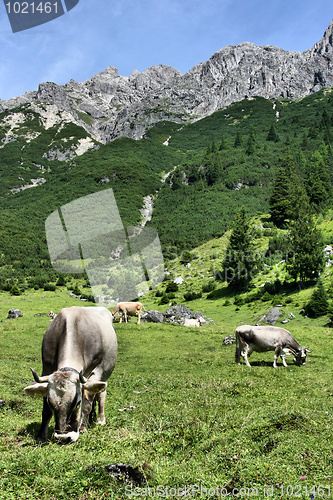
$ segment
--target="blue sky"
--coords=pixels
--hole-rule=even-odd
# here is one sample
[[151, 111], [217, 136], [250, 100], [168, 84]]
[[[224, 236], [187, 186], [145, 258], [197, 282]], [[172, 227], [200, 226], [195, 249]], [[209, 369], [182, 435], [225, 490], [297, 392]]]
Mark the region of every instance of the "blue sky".
[[161, 64], [170, 65], [184, 73], [195, 65], [208, 59], [218, 50], [227, 45], [247, 41], [260, 45], [274, 45], [287, 50], [305, 51], [319, 41], [333, 17], [333, 0], [248, 0], [80, 0], [79, 4], [68, 13], [46, 24], [22, 32], [12, 33], [3, 2], [0, 0], [0, 100], [23, 94], [28, 90], [36, 90], [40, 82], [51, 81], [63, 85], [72, 78], [77, 81], [84, 81], [111, 65], [117, 67], [121, 75], [128, 76], [135, 69], [142, 71], [153, 65]]

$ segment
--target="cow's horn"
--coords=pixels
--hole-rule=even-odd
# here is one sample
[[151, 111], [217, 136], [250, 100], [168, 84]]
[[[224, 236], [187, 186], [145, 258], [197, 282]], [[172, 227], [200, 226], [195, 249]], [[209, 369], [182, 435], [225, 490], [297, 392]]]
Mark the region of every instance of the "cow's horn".
[[313, 350], [309, 350], [306, 346], [305, 350], [307, 353], [311, 353], [312, 351]]
[[79, 374], [79, 379], [81, 383], [81, 384], [85, 384], [87, 381], [87, 380], [83, 375], [83, 371], [81, 370]]
[[30, 368], [32, 372], [34, 378], [37, 383], [39, 383], [48, 382], [49, 378], [49, 376], [39, 377], [35, 370], [32, 368]]

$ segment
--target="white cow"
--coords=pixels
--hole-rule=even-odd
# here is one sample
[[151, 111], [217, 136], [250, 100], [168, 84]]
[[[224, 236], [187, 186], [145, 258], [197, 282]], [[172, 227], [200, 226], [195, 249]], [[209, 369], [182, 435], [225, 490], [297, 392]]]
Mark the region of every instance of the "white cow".
[[191, 319], [185, 318], [184, 326], [189, 327], [200, 327], [201, 323], [200, 323], [199, 319]]
[[32, 373], [36, 383], [23, 389], [30, 396], [43, 396], [43, 402], [42, 423], [36, 441], [47, 441], [48, 426], [53, 414], [55, 418], [55, 438], [65, 442], [78, 440], [79, 433], [86, 430], [93, 403], [96, 398], [99, 404], [98, 423], [105, 424], [104, 408], [107, 382], [115, 366], [117, 355], [117, 340], [110, 311], [104, 307], [81, 307], [75, 306], [61, 310], [55, 319], [51, 321], [43, 339], [42, 349], [43, 372], [41, 377], [32, 369]]
[[279, 356], [281, 357], [283, 365], [286, 367], [288, 366], [285, 360], [285, 355], [294, 355], [294, 363], [298, 365], [305, 364], [307, 352], [312, 352], [305, 348], [301, 347], [299, 343], [293, 338], [289, 331], [281, 327], [269, 326], [259, 326], [241, 325], [236, 330], [236, 350], [235, 361], [240, 364], [240, 354], [244, 359], [245, 363], [249, 367], [251, 366], [247, 358], [253, 351], [260, 352], [274, 351], [274, 360], [273, 367], [278, 368], [276, 363]]

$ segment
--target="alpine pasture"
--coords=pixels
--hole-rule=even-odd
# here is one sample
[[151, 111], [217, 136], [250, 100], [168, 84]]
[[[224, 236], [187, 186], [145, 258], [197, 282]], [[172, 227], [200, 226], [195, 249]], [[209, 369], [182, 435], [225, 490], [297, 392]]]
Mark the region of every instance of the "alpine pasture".
[[[83, 500], [172, 497], [181, 498], [185, 491], [194, 498], [220, 498], [224, 495], [246, 498], [280, 498], [294, 491], [299, 498], [328, 497], [332, 491], [332, 420], [333, 398], [332, 375], [332, 336], [327, 317], [309, 319], [299, 314], [300, 307], [292, 303], [285, 306], [286, 312], [293, 310], [296, 318], [286, 326], [298, 341], [312, 350], [304, 367], [294, 367], [291, 357], [287, 357], [288, 369], [278, 362], [278, 369], [272, 369], [273, 353], [262, 354], [254, 353], [251, 359], [252, 368], [235, 364], [235, 345], [222, 345], [224, 337], [233, 333], [240, 323], [250, 323], [267, 310], [267, 303], [258, 301], [236, 307], [233, 303], [225, 306], [225, 299], [199, 299], [190, 303], [191, 310], [199, 310], [215, 322], [195, 329], [172, 324], [130, 323], [116, 324], [119, 347], [117, 366], [109, 381], [106, 403], [106, 426], [93, 425], [74, 445], [60, 446], [52, 437], [54, 421], [50, 424], [48, 443], [37, 447], [35, 439], [41, 420], [42, 400], [25, 397], [22, 389], [33, 381], [29, 366], [41, 373], [41, 341], [50, 320], [46, 315], [51, 309], [57, 312], [64, 306], [83, 305], [63, 287], [59, 287], [56, 292], [30, 291], [18, 297], [2, 292], [0, 298], [0, 331], [1, 359], [0, 396], [2, 400], [0, 427], [0, 499], [72, 499]], [[108, 472], [108, 466], [120, 463], [129, 465], [140, 474], [141, 482], [135, 483], [117, 479]], [[13, 320], [6, 319], [10, 308], [20, 308], [24, 317]], [[168, 306], [158, 306], [152, 294], [146, 308], [164, 310]], [[306, 301], [310, 291], [297, 292], [297, 303]]]

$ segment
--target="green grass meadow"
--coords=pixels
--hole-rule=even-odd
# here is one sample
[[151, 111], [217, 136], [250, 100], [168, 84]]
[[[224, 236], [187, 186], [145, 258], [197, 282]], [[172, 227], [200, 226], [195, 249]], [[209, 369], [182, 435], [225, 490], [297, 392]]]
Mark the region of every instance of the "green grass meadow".
[[[15, 297], [4, 292], [0, 293], [0, 396], [6, 403], [0, 407], [0, 498], [30, 500], [85, 500], [141, 498], [329, 498], [333, 491], [333, 350], [332, 331], [326, 318], [311, 320], [300, 315], [294, 306], [295, 319], [286, 326], [298, 341], [312, 350], [306, 365], [301, 367], [293, 366], [291, 357], [287, 357], [289, 368], [283, 368], [280, 360], [278, 370], [273, 370], [273, 352], [265, 354], [253, 353], [250, 359], [253, 368], [234, 364], [235, 345], [221, 345], [225, 336], [233, 333], [238, 324], [255, 322], [255, 318], [267, 305], [222, 306], [222, 300], [197, 300], [190, 309], [203, 311], [216, 323], [192, 329], [170, 324], [136, 324], [134, 317], [130, 323], [116, 325], [119, 347], [118, 362], [109, 382], [106, 404], [106, 426], [94, 425], [73, 445], [61, 446], [50, 437], [55, 427], [52, 419], [49, 430], [50, 441], [37, 447], [35, 439], [41, 420], [42, 400], [26, 397], [22, 389], [33, 382], [30, 367], [41, 373], [41, 341], [50, 320], [46, 315], [51, 309], [57, 312], [64, 306], [85, 305], [62, 288], [55, 293], [38, 291]], [[139, 486], [117, 480], [108, 473], [106, 466], [117, 463], [129, 464], [140, 471], [146, 480]], [[10, 308], [19, 308], [25, 316], [14, 320], [6, 319]]]

